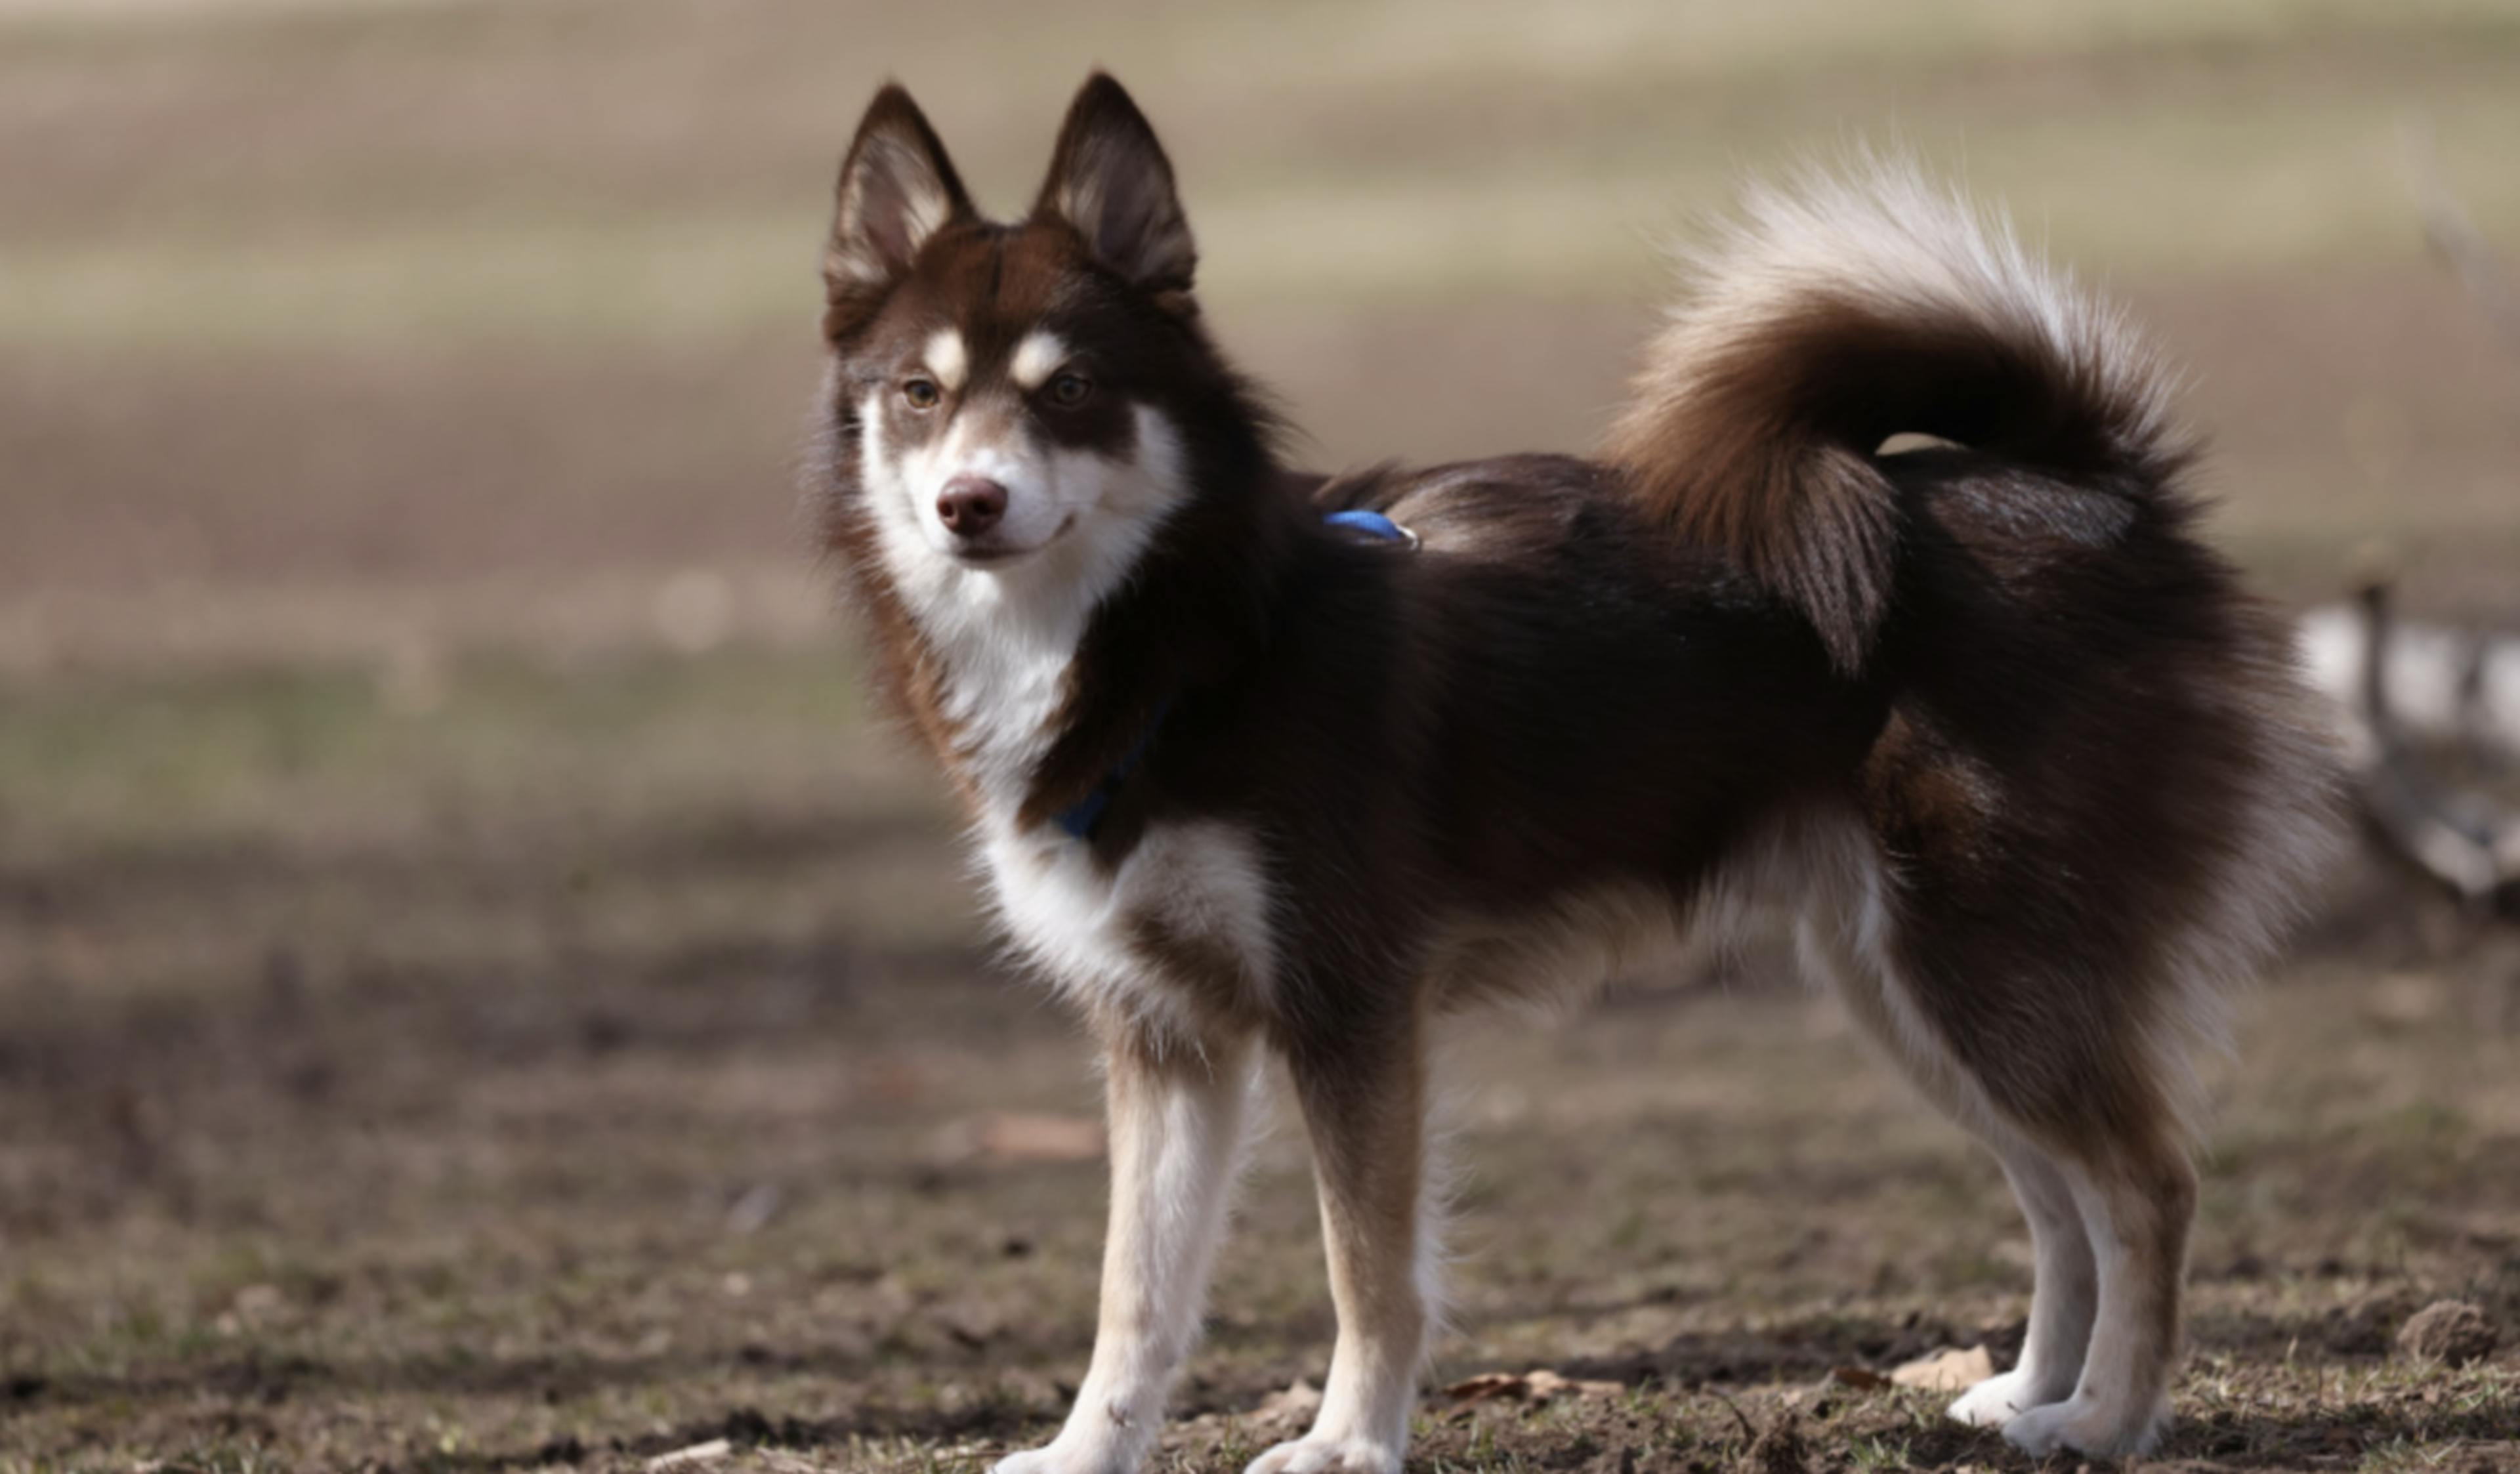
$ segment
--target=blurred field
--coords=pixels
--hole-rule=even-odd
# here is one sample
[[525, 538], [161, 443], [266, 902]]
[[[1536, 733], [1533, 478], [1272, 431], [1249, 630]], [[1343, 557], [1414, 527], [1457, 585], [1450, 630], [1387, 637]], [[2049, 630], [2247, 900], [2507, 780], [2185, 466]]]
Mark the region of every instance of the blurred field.
[[[1721, 201], [1731, 179], [1868, 141], [1910, 148], [2008, 206], [2060, 258], [2129, 298], [2190, 373], [2224, 538], [2279, 596], [2328, 598], [2382, 545], [2419, 613], [2520, 619], [2520, 370], [2424, 246], [2405, 175], [2410, 130], [2490, 240], [2520, 244], [2520, 3], [2129, 3], [1483, 6], [1013, 7], [307, 0], [0, 0], [0, 1469], [619, 1469], [722, 1435], [753, 1468], [954, 1470], [1043, 1429], [1084, 1363], [1101, 1205], [1087, 1058], [1063, 1018], [991, 961], [934, 782], [861, 708], [852, 655], [796, 528], [788, 463], [815, 371], [816, 257], [836, 152], [882, 75], [913, 85], [986, 201], [1025, 200], [1066, 93], [1098, 62], [1130, 82], [1180, 163], [1219, 332], [1282, 395], [1317, 463], [1589, 444], [1652, 309], [1656, 236]], [[1416, 1470], [1732, 1468], [1757, 1431], [1799, 1425], [1813, 1469], [2020, 1464], [1899, 1395], [1813, 1390], [1830, 1369], [2019, 1334], [2027, 1249], [1997, 1176], [1757, 956], [1639, 981], [1565, 1022], [1463, 1031], [1462, 1317], [1439, 1374], [1544, 1365], [1622, 1384], [1618, 1398], [1538, 1409], [1428, 1407]], [[2390, 1359], [2389, 1333], [2428, 1298], [2462, 1293], [2520, 1332], [2520, 957], [2376, 870], [2346, 881], [2298, 963], [2255, 1001], [2219, 1089], [2180, 1459], [2232, 1468], [2520, 1469], [2520, 1353], [2450, 1374]], [[1295, 1132], [1263, 1149], [1171, 1466], [1227, 1469], [1274, 1434], [1252, 1411], [1328, 1356], [1328, 1310]]]
[[2520, 120], [2520, 5], [2227, 3], [1681, 6], [1614, 1], [1533, 20], [1521, 6], [1022, 7], [493, 3], [59, 5], [18, 0], [0, 18], [0, 449], [10, 471], [0, 560], [0, 656], [14, 666], [274, 647], [366, 655], [407, 634], [490, 645], [519, 627], [548, 643], [647, 637], [631, 575], [716, 568], [742, 591], [742, 628], [792, 639], [811, 624], [785, 467], [813, 372], [814, 265], [834, 157], [873, 84], [898, 74], [925, 99], [985, 201], [1026, 199], [1064, 95], [1096, 61], [1130, 80], [1179, 155], [1220, 330], [1284, 397], [1323, 462], [1587, 444], [1606, 414], [1659, 281], [1653, 240], [1722, 199], [1732, 178], [1865, 140], [1911, 148], [1998, 200], [2077, 269], [2133, 297], [2196, 379], [2195, 414], [2224, 447], [2213, 477], [2241, 549], [2297, 592], [2324, 591], [2357, 541], [2395, 536], [2451, 603], [2511, 603], [2520, 371], [2497, 353], [2453, 281], [2426, 260], [2402, 165], [2406, 128], [2430, 128], [2446, 178], [2492, 237], [2520, 236], [2520, 181], [2505, 160]]

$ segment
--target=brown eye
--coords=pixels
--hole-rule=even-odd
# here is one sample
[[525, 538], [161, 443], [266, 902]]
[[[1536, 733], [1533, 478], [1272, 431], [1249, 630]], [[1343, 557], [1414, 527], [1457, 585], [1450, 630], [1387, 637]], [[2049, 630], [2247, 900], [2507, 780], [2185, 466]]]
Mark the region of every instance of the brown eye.
[[1050, 393], [1054, 402], [1062, 407], [1072, 408], [1082, 404], [1091, 394], [1093, 386], [1090, 380], [1075, 373], [1062, 373], [1053, 380], [1050, 385]]
[[941, 391], [933, 381], [925, 379], [913, 379], [903, 383], [902, 392], [904, 398], [911, 407], [918, 410], [927, 410], [937, 405], [941, 398]]

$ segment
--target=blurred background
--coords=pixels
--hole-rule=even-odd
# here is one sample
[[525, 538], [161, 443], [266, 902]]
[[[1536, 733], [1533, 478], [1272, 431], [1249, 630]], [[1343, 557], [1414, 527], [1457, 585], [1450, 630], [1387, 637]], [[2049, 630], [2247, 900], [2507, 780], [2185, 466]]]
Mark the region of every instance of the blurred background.
[[[1223, 342], [1280, 394], [1316, 465], [1588, 446], [1606, 421], [1662, 284], [1655, 244], [1755, 174], [1866, 145], [1910, 150], [1993, 201], [2080, 278], [2125, 299], [2186, 372], [2220, 539], [2272, 594], [2307, 606], [2386, 565], [2407, 612], [2475, 626], [2520, 621], [2520, 366], [2489, 253], [2520, 241], [2520, 5], [2511, 0], [1782, 0], [1769, 4], [864, 5], [809, 0], [0, 0], [0, 1470], [168, 1459], [217, 1467], [615, 1465], [714, 1437], [819, 1467], [957, 1466], [1055, 1411], [1083, 1358], [1101, 1181], [1083, 1048], [990, 958], [934, 781], [861, 709], [854, 649], [802, 531], [790, 470], [817, 367], [818, 260], [837, 153], [882, 78], [912, 87], [986, 206], [1028, 201], [1066, 97], [1096, 64], [1126, 80], [1171, 148], [1202, 252], [1202, 293]], [[1903, 1351], [2016, 1335], [2026, 1260], [1999, 1181], [1754, 959], [1642, 982], [1553, 1029], [1475, 1036], [1463, 1322], [1446, 1362], [1470, 1369], [1589, 1354], [1643, 1388], [1766, 1387]], [[2199, 1246], [2217, 1384], [2300, 1396], [2268, 1351], [2291, 1340], [2382, 1367], [2392, 1317], [2442, 1291], [2508, 1319], [2520, 1297], [2520, 1065], [2488, 983], [2520, 965], [2473, 916], [2365, 865], [2242, 1032]], [[1215, 1342], [1185, 1399], [1214, 1426], [1166, 1457], [1223, 1468], [1259, 1394], [1319, 1369], [1328, 1328], [1293, 1132], [1262, 1157], [1261, 1250], [1226, 1279]], [[2252, 1462], [2483, 1439], [2520, 1405], [2507, 1358], [2456, 1412], [2382, 1376], [2360, 1422], [2203, 1409], [2201, 1455]], [[1540, 1457], [1511, 1431], [1458, 1457]], [[2428, 245], [2454, 217], [2487, 257]]]

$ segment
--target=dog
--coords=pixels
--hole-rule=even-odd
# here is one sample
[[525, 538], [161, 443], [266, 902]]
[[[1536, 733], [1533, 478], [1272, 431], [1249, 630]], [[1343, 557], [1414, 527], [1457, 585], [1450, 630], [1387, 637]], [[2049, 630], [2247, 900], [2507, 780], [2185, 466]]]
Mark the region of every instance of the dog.
[[2328, 845], [2330, 762], [2282, 629], [2200, 540], [2164, 372], [2119, 317], [2047, 271], [1971, 206], [1904, 165], [1759, 190], [1703, 251], [1597, 457], [1535, 455], [1325, 477], [1283, 464], [1277, 422], [1211, 341], [1192, 290], [1196, 253], [1165, 150], [1121, 85], [1096, 73], [1073, 100], [1031, 211], [1011, 224], [978, 213], [930, 123], [898, 84], [876, 96], [843, 158], [824, 270], [827, 363], [806, 472], [821, 531], [866, 626], [876, 683], [957, 790], [996, 914], [1014, 949], [1090, 1022], [1105, 1062], [1112, 1189], [1096, 1343], [1070, 1416], [1050, 1444], [1005, 1457], [999, 1474], [1124, 1474], [1142, 1462], [1199, 1320], [1259, 1061], [1282, 1057], [1313, 1151], [1338, 1331], [1316, 1423], [1249, 1465], [1254, 1474], [1396, 1472], [1439, 1304], [1426, 1124], [1429, 1028], [1473, 1003], [1564, 993], [1659, 944], [1774, 905], [1797, 916], [1798, 955], [1918, 1087], [1993, 1151], [2015, 1189], [2035, 1241], [2035, 1290], [2020, 1361], [1951, 1406], [2030, 1454], [2148, 1452], [2168, 1424], [2191, 1210], [2192, 1050], [2215, 1038], [2220, 1001], [2274, 945]]

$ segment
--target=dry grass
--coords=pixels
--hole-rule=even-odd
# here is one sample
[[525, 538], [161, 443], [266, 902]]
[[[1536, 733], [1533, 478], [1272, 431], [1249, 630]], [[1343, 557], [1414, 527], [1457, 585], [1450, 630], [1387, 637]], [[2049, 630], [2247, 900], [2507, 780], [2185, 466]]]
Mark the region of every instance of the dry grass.
[[[1044, 1001], [986, 962], [929, 784], [862, 723], [847, 671], [817, 655], [452, 667], [428, 702], [347, 671], [14, 686], [0, 748], [0, 1050], [2, 1468], [635, 1468], [655, 1452], [727, 1434], [759, 1468], [954, 1469], [1043, 1429], [1083, 1365], [1100, 1224], [1101, 1163], [993, 1154], [983, 1125], [1003, 1112], [1091, 1116], [1084, 1046]], [[2012, 1464], [1996, 1442], [1942, 1425], [1921, 1401], [1818, 1386], [1839, 1364], [1881, 1368], [1933, 1346], [2018, 1338], [2027, 1248], [1997, 1173], [1871, 1061], [1841, 1018], [1753, 962], [1707, 977], [1646, 979], [1552, 1027], [1465, 1027], [1446, 1065], [1462, 1158], [1459, 1323], [1439, 1372], [1549, 1366], [1629, 1388], [1617, 1399], [1542, 1408], [1428, 1407], [1418, 1468], [1731, 1468], [1757, 1429], [1793, 1419], [1817, 1468]], [[2436, 1294], [2462, 1294], [2520, 1326], [2520, 1039], [2489, 1015], [2510, 962], [2443, 945], [2457, 924], [2366, 875], [2305, 963], [2255, 1001], [2221, 1094], [2197, 1253], [2197, 1347], [2175, 1454], [2228, 1467], [2464, 1467], [2520, 1420], [2520, 1362], [2431, 1372], [2388, 1358], [2397, 1321]], [[1269, 1434], [1251, 1415], [1273, 1389], [1321, 1372], [1329, 1327], [1299, 1137], [1281, 1128], [1261, 1153], [1167, 1467], [1216, 1471]]]

